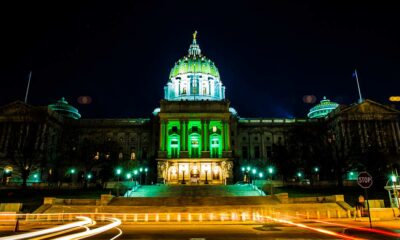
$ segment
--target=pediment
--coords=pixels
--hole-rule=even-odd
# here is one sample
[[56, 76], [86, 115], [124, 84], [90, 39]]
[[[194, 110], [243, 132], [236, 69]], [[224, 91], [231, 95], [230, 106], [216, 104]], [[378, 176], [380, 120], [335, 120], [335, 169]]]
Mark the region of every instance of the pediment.
[[22, 115], [31, 113], [36, 110], [31, 106], [21, 101], [16, 101], [11, 103], [10, 103], [1, 107], [0, 108], [0, 115], [7, 116], [11, 116]]
[[392, 119], [400, 115], [400, 111], [388, 106], [367, 99], [361, 103], [354, 104], [344, 108], [339, 111], [335, 114], [341, 116], [342, 118], [353, 119]]

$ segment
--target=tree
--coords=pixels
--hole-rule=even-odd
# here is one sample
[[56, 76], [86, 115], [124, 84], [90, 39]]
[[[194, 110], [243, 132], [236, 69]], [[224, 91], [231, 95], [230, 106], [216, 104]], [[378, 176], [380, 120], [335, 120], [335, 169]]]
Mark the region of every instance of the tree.
[[45, 165], [46, 155], [46, 137], [40, 137], [44, 135], [42, 131], [46, 131], [46, 128], [40, 129], [38, 123], [23, 121], [25, 122], [16, 122], [12, 123], [11, 131], [17, 134], [10, 135], [8, 148], [4, 157], [4, 160], [10, 164], [15, 168], [15, 173], [21, 178], [22, 182], [22, 186], [24, 189], [27, 185], [27, 180], [31, 172], [37, 170], [41, 168]]

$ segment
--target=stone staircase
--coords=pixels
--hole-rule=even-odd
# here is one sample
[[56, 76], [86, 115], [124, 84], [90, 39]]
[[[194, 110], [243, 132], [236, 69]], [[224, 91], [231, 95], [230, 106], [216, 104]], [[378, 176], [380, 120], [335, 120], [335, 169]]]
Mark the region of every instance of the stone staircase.
[[142, 186], [135, 191], [134, 192], [128, 191], [125, 196], [130, 197], [227, 197], [250, 196], [260, 196], [260, 194], [249, 185], [247, 184], [245, 185], [195, 185], [197, 186], [189, 185], [146, 185]]
[[125, 197], [121, 197], [113, 198], [109, 205], [110, 206], [172, 206], [211, 206], [234, 205], [249, 205], [272, 204], [276, 204], [279, 202], [274, 198], [260, 196], [260, 193], [255, 190], [249, 185], [176, 185], [148, 185], [146, 186], [142, 186], [133, 192], [128, 192]]

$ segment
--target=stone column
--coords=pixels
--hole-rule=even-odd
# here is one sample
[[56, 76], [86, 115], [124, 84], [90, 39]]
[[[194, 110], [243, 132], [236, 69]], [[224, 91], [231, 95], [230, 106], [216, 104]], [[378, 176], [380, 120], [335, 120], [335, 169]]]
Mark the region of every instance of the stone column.
[[202, 147], [201, 151], [206, 151], [206, 139], [205, 134], [206, 136], [205, 124], [205, 120], [202, 120], [201, 123], [201, 138], [202, 144], [201, 148]]
[[165, 124], [164, 131], [165, 129], [164, 136], [164, 151], [167, 151], [168, 139], [168, 120], [165, 120]]
[[397, 152], [398, 146], [398, 141], [397, 137], [398, 137], [394, 126], [394, 122], [392, 120], [391, 124], [392, 134], [396, 149]]
[[229, 151], [230, 149], [230, 145], [229, 128], [230, 130], [229, 126], [229, 122], [225, 120], [223, 122], [223, 126], [224, 142], [224, 147], [225, 151]]
[[188, 151], [188, 120], [185, 120], [184, 125], [184, 151]]
[[184, 150], [183, 149], [184, 137], [184, 121], [182, 120], [180, 120], [180, 151]]
[[160, 124], [159, 139], [159, 150], [161, 151], [165, 151], [164, 132], [165, 134], [165, 121], [163, 120], [162, 119]]
[[205, 123], [205, 149], [206, 151], [210, 151], [210, 147], [209, 145], [210, 141], [209, 136], [210, 135], [209, 132], [209, 120], [206, 120]]

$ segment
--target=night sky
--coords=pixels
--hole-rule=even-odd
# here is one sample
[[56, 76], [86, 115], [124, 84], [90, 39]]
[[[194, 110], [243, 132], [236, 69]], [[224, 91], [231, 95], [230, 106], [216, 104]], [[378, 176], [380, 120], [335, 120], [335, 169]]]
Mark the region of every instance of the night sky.
[[[33, 70], [29, 103], [35, 105], [48, 105], [63, 96], [73, 105], [79, 109], [84, 118], [148, 117], [163, 97], [163, 87], [167, 83], [170, 70], [176, 61], [187, 53], [194, 30], [198, 31], [198, 40], [203, 54], [215, 62], [227, 91], [226, 95], [241, 117], [305, 117], [311, 105], [303, 102], [303, 95], [315, 95], [319, 101], [325, 95], [332, 100], [345, 104], [356, 103], [358, 96], [356, 82], [352, 75], [354, 68], [358, 71], [363, 97], [387, 104], [389, 95], [400, 95], [400, 8], [391, 1], [262, 1], [139, 1], [15, 1], [1, 6], [1, 29], [0, 106], [24, 97], [29, 71]], [[78, 96], [91, 96], [93, 100], [88, 106], [77, 103]]]

